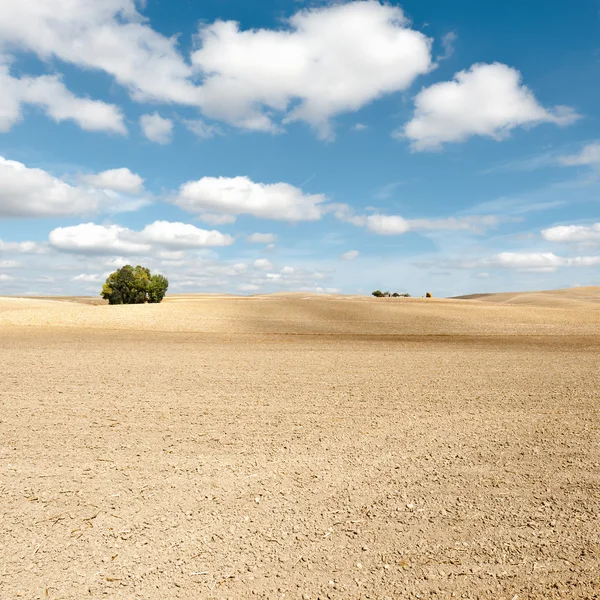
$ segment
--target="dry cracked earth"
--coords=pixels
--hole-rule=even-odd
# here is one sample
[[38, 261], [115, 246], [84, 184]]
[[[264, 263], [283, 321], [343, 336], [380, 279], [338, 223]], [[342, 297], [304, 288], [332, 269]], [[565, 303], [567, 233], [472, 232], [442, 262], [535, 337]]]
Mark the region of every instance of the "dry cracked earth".
[[174, 296], [160, 305], [124, 307], [95, 306], [76, 301], [0, 298], [0, 599], [322, 599], [353, 600], [477, 598], [500, 600], [600, 598], [600, 288], [543, 294], [503, 295], [466, 300], [377, 299], [337, 296], [285, 295], [244, 298], [221, 296]]

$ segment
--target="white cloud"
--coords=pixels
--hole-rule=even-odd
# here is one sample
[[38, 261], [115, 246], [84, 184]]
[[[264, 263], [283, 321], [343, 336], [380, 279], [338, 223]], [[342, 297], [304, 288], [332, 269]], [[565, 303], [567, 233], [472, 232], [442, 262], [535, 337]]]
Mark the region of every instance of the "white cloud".
[[2, 92], [0, 95], [0, 132], [7, 132], [17, 123], [22, 119], [21, 109], [23, 92], [21, 81], [10, 76], [8, 66], [0, 64], [0, 88]]
[[95, 282], [100, 281], [104, 278], [99, 274], [81, 274], [71, 278], [71, 281], [78, 282]]
[[405, 137], [411, 140], [413, 150], [439, 150], [447, 142], [460, 142], [474, 135], [486, 136], [499, 140], [507, 137], [513, 129], [519, 126], [531, 126], [546, 122], [564, 126], [571, 123], [579, 117], [571, 108], [563, 106], [547, 109], [540, 105], [531, 91], [521, 83], [521, 76], [518, 71], [500, 63], [487, 64], [475, 64], [469, 69], [456, 74], [453, 81], [438, 83], [422, 90], [415, 98], [415, 112], [412, 120], [406, 124], [402, 130], [395, 133], [396, 137]]
[[201, 213], [208, 211], [233, 215], [247, 214], [255, 217], [289, 221], [316, 220], [320, 219], [324, 210], [322, 204], [327, 199], [323, 194], [313, 195], [306, 194], [300, 189], [285, 183], [266, 184], [254, 182], [247, 177], [238, 176], [233, 178], [221, 177], [205, 177], [197, 181], [191, 181], [183, 184], [173, 201], [180, 207], [192, 213]]
[[14, 277], [4, 274], [0, 273], [0, 282], [10, 282], [14, 280]]
[[273, 269], [273, 264], [267, 259], [258, 259], [254, 261], [254, 266], [260, 269], [266, 270], [270, 270]]
[[159, 244], [171, 248], [197, 248], [223, 246], [228, 246], [234, 243], [234, 238], [229, 235], [223, 234], [215, 230], [210, 231], [198, 228], [192, 225], [179, 222], [156, 221], [145, 227], [139, 234], [140, 239], [148, 243]]
[[293, 101], [297, 101], [283, 122], [303, 120], [315, 127], [322, 137], [331, 137], [330, 118], [340, 113], [357, 110], [380, 96], [408, 88], [416, 77], [431, 70], [430, 40], [421, 33], [411, 29], [401, 9], [372, 0], [302, 10], [291, 17], [288, 28], [277, 30], [239, 30], [239, 23], [219, 21], [199, 28], [201, 46], [191, 57], [196, 70], [205, 77], [201, 91], [201, 104], [205, 114], [248, 129], [274, 131], [278, 129], [271, 116], [273, 111], [286, 112]]
[[562, 257], [550, 252], [503, 252], [490, 257], [472, 261], [458, 261], [448, 264], [460, 268], [495, 268], [508, 269], [527, 272], [554, 272], [560, 268], [571, 267], [590, 267], [600, 265], [600, 256], [590, 256]]
[[409, 220], [410, 229], [416, 231], [463, 231], [480, 234], [489, 229], [497, 227], [504, 219], [494, 215], [471, 215], [460, 217], [451, 217], [436, 219], [413, 219]]
[[[357, 110], [379, 97], [408, 88], [417, 76], [431, 70], [430, 39], [411, 28], [401, 8], [369, 0], [302, 10], [291, 17], [285, 27], [277, 30], [240, 30], [238, 23], [219, 21], [201, 26], [198, 34], [199, 45], [191, 57], [191, 65], [180, 53], [176, 36], [168, 38], [155, 31], [137, 10], [134, 0], [3, 0], [0, 4], [0, 52], [17, 49], [30, 51], [46, 61], [56, 58], [83, 68], [104, 71], [129, 90], [132, 99], [142, 102], [167, 102], [199, 107], [205, 115], [248, 129], [274, 131], [281, 129], [276, 117], [283, 116], [283, 123], [302, 119], [317, 128], [322, 138], [331, 136], [330, 118], [340, 113]], [[197, 131], [203, 136], [217, 132], [201, 126]]]
[[559, 266], [564, 264], [565, 259], [548, 252], [544, 253], [540, 252], [524, 253], [504, 252], [496, 255], [490, 259], [484, 260], [484, 264], [511, 269], [527, 271], [536, 271], [541, 272], [554, 271]]
[[80, 225], [56, 228], [49, 233], [49, 243], [57, 250], [87, 254], [118, 253], [129, 253], [133, 254], [149, 252], [151, 248], [149, 244], [143, 244], [131, 239], [132, 230], [116, 225], [97, 225], [93, 223], [85, 223]]
[[368, 129], [368, 127], [366, 124], [360, 123], [356, 123], [356, 124], [352, 126], [352, 130], [357, 132], [364, 131]]
[[34, 241], [12, 242], [6, 242], [0, 239], [0, 252], [6, 252], [28, 254], [43, 254], [47, 253], [47, 247]]
[[0, 260], [0, 268], [16, 268], [22, 265], [21, 264], [21, 263], [17, 261], [13, 260]]
[[190, 249], [214, 246], [224, 246], [231, 245], [234, 239], [217, 231], [208, 231], [197, 228], [193, 225], [176, 222], [156, 221], [138, 232], [118, 225], [97, 225], [93, 223], [86, 223], [74, 226], [57, 228], [49, 233], [49, 242], [55, 249], [70, 252], [88, 254], [146, 254], [156, 246], [172, 249], [186, 248]]
[[409, 222], [401, 216], [392, 216], [377, 214], [373, 214], [364, 218], [366, 228], [370, 231], [382, 235], [396, 235], [408, 232], [411, 228]]
[[40, 108], [51, 118], [57, 122], [72, 120], [83, 129], [89, 131], [104, 131], [122, 134], [127, 132], [124, 122], [123, 114], [117, 106], [100, 101], [77, 97], [66, 88], [59, 77], [55, 75], [16, 78], [11, 76], [7, 65], [0, 64], [0, 88], [3, 92], [0, 96], [0, 131], [7, 131], [14, 125], [22, 119], [22, 104], [34, 105]]
[[119, 168], [104, 171], [97, 174], [82, 175], [80, 179], [84, 182], [93, 187], [106, 190], [107, 189], [128, 194], [138, 194], [142, 191], [144, 179], [137, 174], [133, 173], [127, 168]]
[[369, 215], [353, 215], [348, 207], [342, 207], [335, 213], [339, 219], [367, 229], [367, 230], [380, 235], [400, 235], [412, 231], [464, 231], [474, 233], [482, 233], [488, 229], [496, 227], [503, 220], [495, 215], [472, 215], [460, 217], [451, 217], [436, 219], [407, 219], [398, 215], [385, 215], [377, 213]]
[[492, 260], [490, 264], [495, 264], [502, 267], [528, 271], [553, 271], [560, 267], [570, 267], [577, 266], [586, 267], [600, 265], [600, 256], [566, 257], [561, 257], [551, 253], [520, 253], [504, 252], [495, 256]]
[[3, 0], [0, 4], [0, 52], [4, 44], [9, 49], [20, 48], [32, 51], [44, 60], [56, 58], [69, 63], [106, 72], [113, 76], [118, 83], [128, 88], [134, 99], [142, 101], [156, 101], [175, 102], [193, 105], [198, 103], [198, 90], [188, 79], [193, 72], [178, 52], [176, 37], [168, 38], [152, 30], [137, 11], [133, 0]]
[[566, 166], [593, 165], [600, 164], [600, 143], [592, 143], [587, 145], [577, 154], [563, 156], [558, 159], [559, 163]]
[[277, 240], [277, 235], [270, 233], [255, 233], [246, 237], [246, 241], [252, 243], [271, 244]]
[[438, 56], [436, 60], [441, 61], [446, 60], [451, 57], [454, 53], [454, 45], [458, 37], [455, 32], [447, 32], [441, 39], [442, 46], [444, 51], [442, 55]]
[[164, 261], [172, 261], [179, 262], [183, 261], [186, 257], [185, 251], [181, 250], [163, 250], [156, 253], [156, 257]]
[[584, 225], [575, 225], [557, 226], [541, 230], [542, 237], [548, 241], [557, 242], [600, 243], [600, 223], [596, 223], [588, 226]]
[[187, 129], [196, 135], [199, 139], [209, 139], [217, 135], [222, 135], [222, 130], [218, 125], [210, 124], [201, 119], [194, 119], [190, 120], [182, 120]]
[[350, 250], [340, 255], [341, 260], [351, 261], [356, 259], [359, 255], [359, 251], [355, 250]]
[[142, 115], [140, 118], [140, 125], [144, 134], [149, 140], [159, 144], [166, 144], [170, 143], [172, 137], [173, 123], [170, 119], [162, 118], [156, 111], [155, 113]]
[[41, 217], [79, 215], [97, 212], [105, 205], [113, 202], [102, 192], [72, 186], [40, 169], [27, 167], [21, 163], [0, 157], [0, 217]]

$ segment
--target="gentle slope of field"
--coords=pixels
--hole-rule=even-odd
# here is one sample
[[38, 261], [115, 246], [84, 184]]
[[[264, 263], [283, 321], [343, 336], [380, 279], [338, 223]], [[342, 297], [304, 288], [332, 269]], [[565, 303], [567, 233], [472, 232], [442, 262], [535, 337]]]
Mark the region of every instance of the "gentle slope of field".
[[596, 309], [600, 308], [600, 286], [591, 286], [587, 287], [582, 287], [536, 292], [491, 293], [489, 294], [476, 294], [468, 296], [458, 297], [465, 299], [477, 300], [483, 302], [498, 304], [525, 305], [552, 308], [575, 308]]
[[[228, 334], [400, 335], [501, 334], [577, 334], [596, 333], [600, 324], [600, 302], [588, 304], [586, 312], [571, 310], [580, 304], [562, 306], [563, 310], [557, 309], [556, 304], [537, 306], [525, 301], [516, 306], [495, 303], [490, 298], [485, 301], [409, 298], [377, 298], [354, 296], [332, 296], [308, 294], [286, 294], [245, 297], [221, 295], [174, 295], [158, 305], [113, 306], [43, 299], [0, 298], [0, 325], [31, 326]], [[561, 292], [546, 294], [561, 297]]]
[[189, 599], [228, 598], [372, 600], [415, 598], [592, 599], [600, 594], [600, 304], [582, 298], [597, 295], [597, 291], [555, 292], [524, 303], [499, 297], [474, 300], [381, 299], [301, 294], [266, 296], [172, 296], [161, 305], [109, 307], [54, 299], [0, 298], [0, 599]]

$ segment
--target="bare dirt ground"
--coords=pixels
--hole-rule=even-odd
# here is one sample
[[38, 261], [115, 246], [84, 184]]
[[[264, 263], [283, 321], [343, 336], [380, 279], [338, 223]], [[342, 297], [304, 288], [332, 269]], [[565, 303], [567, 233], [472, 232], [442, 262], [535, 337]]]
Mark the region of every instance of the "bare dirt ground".
[[352, 599], [483, 598], [499, 600], [600, 598], [600, 306], [597, 287], [572, 298], [507, 304], [473, 300], [381, 299], [296, 295], [243, 298], [220, 296], [178, 296], [160, 305], [113, 307], [49, 300], [0, 298], [0, 599], [56, 599]]

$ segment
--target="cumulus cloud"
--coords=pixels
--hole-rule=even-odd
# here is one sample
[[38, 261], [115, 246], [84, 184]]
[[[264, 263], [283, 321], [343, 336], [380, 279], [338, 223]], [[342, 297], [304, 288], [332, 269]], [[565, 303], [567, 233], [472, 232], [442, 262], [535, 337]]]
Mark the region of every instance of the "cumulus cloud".
[[227, 246], [233, 244], [235, 238], [215, 230], [210, 231], [198, 228], [193, 225], [179, 222], [156, 221], [147, 226], [140, 232], [139, 237], [142, 240], [154, 244], [159, 244], [169, 248], [197, 248]]
[[110, 254], [123, 253], [135, 254], [148, 252], [152, 247], [148, 244], [141, 243], [132, 239], [131, 230], [117, 225], [97, 225], [93, 223], [85, 223], [76, 226], [60, 227], [51, 231], [49, 235], [49, 242], [57, 250], [87, 254], [99, 254], [106, 253]]
[[80, 274], [71, 278], [71, 281], [76, 282], [94, 282], [101, 281], [103, 277], [99, 274]]
[[545, 240], [555, 242], [595, 243], [600, 243], [600, 223], [596, 223], [591, 225], [571, 225], [557, 226], [541, 230], [541, 235]]
[[412, 231], [462, 231], [474, 233], [482, 233], [491, 228], [498, 226], [502, 219], [494, 215], [471, 215], [460, 217], [451, 217], [435, 219], [407, 219], [398, 215], [387, 215], [376, 213], [369, 215], [354, 215], [348, 207], [339, 207], [335, 214], [340, 220], [345, 221], [360, 227], [364, 227], [369, 231], [381, 235], [400, 235]]
[[146, 138], [156, 143], [164, 145], [170, 143], [172, 136], [173, 126], [173, 122], [169, 119], [161, 117], [156, 111], [155, 113], [142, 115], [140, 118], [140, 124], [142, 131]]
[[246, 237], [246, 241], [251, 243], [270, 244], [277, 240], [277, 235], [270, 233], [255, 233]]
[[382, 235], [396, 235], [408, 232], [411, 228], [409, 222], [401, 216], [391, 216], [378, 214], [375, 214], [364, 217], [364, 224], [369, 231]]
[[438, 83], [424, 89], [416, 96], [414, 117], [395, 136], [411, 139], [413, 151], [438, 150], [447, 142], [459, 142], [475, 135], [489, 137], [499, 140], [506, 138], [514, 128], [521, 126], [533, 126], [544, 122], [567, 126], [579, 117], [572, 108], [561, 106], [548, 110], [538, 102], [532, 92], [522, 83], [520, 72], [501, 63], [488, 64], [475, 64], [468, 70], [458, 72], [452, 81]]
[[490, 257], [472, 261], [457, 261], [451, 265], [460, 268], [500, 268], [528, 272], [554, 272], [560, 268], [571, 267], [590, 267], [600, 265], [600, 256], [588, 256], [566, 257], [559, 256], [551, 252], [503, 252]]
[[248, 292], [290, 290], [302, 290], [319, 291], [332, 276], [328, 273], [323, 273], [306, 268], [287, 266], [279, 268], [271, 263], [261, 261], [253, 264], [220, 262], [216, 260], [206, 259], [192, 261], [191, 266], [178, 273], [169, 271], [169, 279], [172, 283], [172, 289], [229, 289], [233, 287], [242, 292]]
[[33, 241], [11, 242], [7, 242], [0, 239], [0, 252], [30, 254], [45, 254], [48, 250], [47, 246]]
[[133, 173], [127, 168], [120, 168], [103, 171], [97, 174], [82, 175], [80, 180], [95, 188], [114, 191], [129, 194], [138, 194], [142, 191], [144, 179], [137, 174]]
[[272, 111], [287, 112], [284, 122], [303, 120], [315, 127], [323, 138], [331, 135], [330, 118], [337, 114], [356, 110], [382, 95], [407, 89], [418, 75], [428, 72], [432, 68], [429, 39], [421, 33], [411, 29], [402, 9], [372, 0], [302, 10], [291, 17], [286, 28], [277, 30], [240, 30], [238, 22], [221, 21], [201, 26], [199, 33], [201, 47], [192, 54], [192, 63], [196, 71], [204, 77], [201, 92], [201, 104], [205, 114], [248, 129], [274, 131], [280, 127], [271, 118]]
[[184, 248], [188, 249], [230, 245], [235, 241], [232, 237], [216, 231], [208, 231], [200, 229], [192, 225], [176, 222], [156, 221], [138, 232], [118, 225], [99, 225], [92, 223], [86, 223], [74, 226], [55, 228], [49, 235], [49, 242], [55, 249], [67, 252], [87, 254], [116, 254], [120, 253], [132, 255], [146, 254], [155, 246], [171, 249]]
[[596, 165], [600, 163], [600, 143], [596, 143], [587, 144], [579, 153], [563, 156], [558, 159], [559, 163], [565, 166]]
[[0, 64], [0, 118], [0, 131], [6, 132], [22, 119], [22, 104], [28, 104], [41, 108], [48, 116], [57, 122], [68, 120], [74, 121], [81, 128], [88, 131], [104, 131], [122, 134], [127, 132], [121, 110], [114, 105], [101, 101], [76, 96], [66, 88], [58, 75], [16, 78], [11, 76], [8, 65]]
[[351, 261], [356, 259], [359, 255], [359, 251], [355, 250], [350, 250], [340, 255], [341, 260]]
[[0, 156], [0, 217], [40, 217], [65, 216], [87, 214], [97, 212], [104, 206], [113, 202], [101, 192], [70, 185], [41, 169], [27, 167], [22, 163], [6, 159]]
[[258, 259], [254, 261], [254, 266], [260, 269], [267, 270], [272, 270], [273, 268], [273, 264], [267, 259]]
[[181, 208], [192, 213], [216, 212], [220, 214], [239, 215], [250, 215], [260, 218], [293, 221], [311, 221], [320, 219], [324, 211], [323, 203], [327, 200], [323, 194], [314, 195], [306, 194], [300, 189], [286, 183], [267, 184], [254, 182], [247, 177], [239, 176], [234, 178], [222, 177], [205, 177], [197, 181], [191, 181], [182, 185], [173, 201]]
[[[283, 123], [300, 120], [310, 123], [324, 137], [331, 137], [330, 119], [340, 113], [357, 110], [380, 96], [407, 89], [418, 75], [428, 72], [432, 67], [429, 38], [412, 29], [401, 9], [375, 0], [354, 1], [343, 4], [301, 10], [292, 16], [281, 29], [242, 30], [234, 21], [218, 21], [200, 26], [198, 34], [198, 46], [191, 56], [191, 64], [180, 53], [176, 35], [169, 38], [153, 30], [137, 9], [134, 0], [26, 0], [3, 0], [0, 4], [0, 52], [16, 48], [33, 52], [44, 61], [54, 58], [84, 68], [104, 71], [127, 89], [134, 100], [142, 102], [166, 102], [198, 107], [205, 115], [251, 130], [277, 131], [282, 127], [275, 117], [283, 116]], [[215, 132], [200, 126], [201, 135]]]
[[128, 88], [133, 98], [140, 101], [163, 101], [193, 105], [198, 103], [198, 89], [189, 80], [193, 71], [178, 52], [176, 37], [168, 38], [154, 31], [137, 11], [134, 0], [26, 0], [3, 0], [0, 4], [0, 51], [4, 44], [8, 49], [19, 48], [31, 51], [44, 60], [55, 58], [88, 69], [101, 70], [113, 76], [118, 83]]

